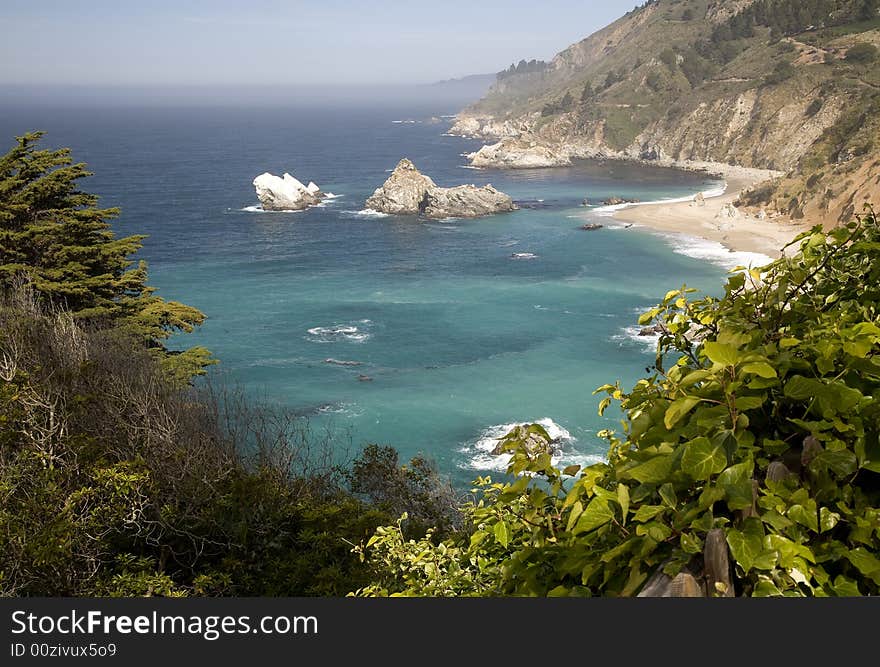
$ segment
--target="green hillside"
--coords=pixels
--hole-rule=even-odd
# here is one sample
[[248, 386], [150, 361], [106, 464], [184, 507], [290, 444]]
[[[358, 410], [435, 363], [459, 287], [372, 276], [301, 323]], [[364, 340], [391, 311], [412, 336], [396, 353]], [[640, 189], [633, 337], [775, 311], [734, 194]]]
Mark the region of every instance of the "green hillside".
[[[573, 157], [589, 157], [602, 153], [630, 158], [720, 162], [790, 172], [783, 185], [749, 201], [799, 217], [845, 220], [866, 199], [877, 196], [878, 161], [852, 161], [854, 157], [870, 155], [879, 132], [875, 110], [880, 92], [880, 20], [878, 0], [744, 0], [724, 3], [707, 0], [655, 0], [633, 10], [614, 23], [559, 53], [549, 64], [522, 72], [503, 71], [487, 96], [463, 112], [462, 118], [479, 119], [483, 136], [511, 141], [521, 138], [564, 149]], [[498, 125], [505, 121], [518, 132], [497, 132]]]

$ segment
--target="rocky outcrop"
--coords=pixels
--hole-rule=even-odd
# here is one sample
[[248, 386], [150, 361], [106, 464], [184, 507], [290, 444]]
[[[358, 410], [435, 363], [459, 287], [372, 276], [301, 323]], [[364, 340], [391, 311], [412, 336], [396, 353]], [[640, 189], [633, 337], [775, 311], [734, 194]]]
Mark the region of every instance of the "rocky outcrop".
[[418, 215], [421, 211], [422, 203], [428, 190], [436, 186], [431, 178], [420, 173], [412, 162], [406, 158], [402, 158], [386, 182], [366, 201], [366, 208], [389, 214], [410, 215]]
[[571, 165], [571, 155], [564, 149], [541, 143], [519, 139], [506, 139], [497, 143], [485, 146], [468, 156], [472, 166], [515, 169], [540, 168], [567, 166]]
[[459, 114], [455, 122], [446, 134], [469, 138], [498, 139], [516, 137], [528, 130], [527, 124], [521, 122], [497, 121], [492, 116], [470, 116], [466, 114]]
[[253, 183], [258, 198], [264, 211], [293, 211], [302, 210], [318, 204], [325, 196], [318, 186], [311, 181], [307, 187], [298, 180], [286, 172], [282, 178], [266, 172], [254, 178]]
[[417, 215], [433, 219], [456, 217], [470, 218], [511, 211], [517, 208], [510, 197], [489, 185], [478, 187], [474, 185], [465, 185], [449, 188], [438, 187], [431, 178], [420, 173], [411, 161], [404, 158], [399, 163], [385, 183], [366, 201], [366, 208], [379, 212], [400, 215]]
[[527, 425], [517, 425], [512, 431], [499, 441], [490, 454], [497, 456], [505, 453], [507, 444], [512, 441], [517, 441], [522, 444], [525, 450], [531, 458], [544, 453], [553, 454], [557, 454], [561, 449], [559, 440], [547, 437], [542, 434], [529, 429]]
[[472, 185], [464, 185], [451, 188], [441, 188], [437, 187], [429, 188], [423, 201], [423, 208], [421, 212], [427, 218], [440, 219], [452, 217], [479, 217], [496, 213], [512, 211], [515, 207], [511, 198], [490, 185], [479, 187]]

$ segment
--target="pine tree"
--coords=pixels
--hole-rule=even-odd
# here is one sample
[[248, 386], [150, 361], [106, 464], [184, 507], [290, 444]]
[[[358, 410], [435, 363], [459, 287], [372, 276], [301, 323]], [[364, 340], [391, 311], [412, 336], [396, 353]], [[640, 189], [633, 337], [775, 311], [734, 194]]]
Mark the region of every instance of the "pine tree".
[[143, 235], [116, 238], [108, 221], [119, 214], [119, 208], [97, 208], [98, 196], [77, 189], [77, 181], [91, 174], [83, 163], [74, 163], [69, 149], [38, 149], [37, 145], [44, 132], [32, 132], [16, 138], [17, 145], [0, 158], [0, 290], [7, 290], [22, 282], [29, 284], [42, 301], [68, 309], [77, 319], [92, 326], [121, 329], [135, 336], [164, 357], [163, 362], [174, 375], [184, 379], [202, 372], [205, 365], [213, 363], [207, 350], [197, 347], [182, 353], [167, 353], [162, 342], [177, 331], [190, 332], [204, 321], [205, 315], [195, 308], [157, 296], [154, 288], [147, 285], [147, 264], [142, 260], [136, 263], [130, 257], [142, 247]]

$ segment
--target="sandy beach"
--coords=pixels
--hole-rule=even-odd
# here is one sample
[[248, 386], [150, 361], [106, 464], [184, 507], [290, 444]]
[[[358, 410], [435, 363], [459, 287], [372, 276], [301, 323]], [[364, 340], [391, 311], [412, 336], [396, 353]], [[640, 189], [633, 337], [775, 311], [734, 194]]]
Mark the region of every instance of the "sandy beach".
[[782, 248], [809, 226], [781, 217], [761, 219], [738, 210], [733, 218], [721, 212], [723, 208], [727, 211], [743, 189], [754, 186], [772, 177], [773, 173], [768, 171], [723, 165], [711, 165], [710, 170], [726, 181], [727, 187], [723, 195], [698, 201], [658, 203], [631, 206], [615, 211], [613, 217], [620, 221], [665, 232], [684, 234], [720, 243], [731, 251], [758, 253], [775, 258], [780, 256]]

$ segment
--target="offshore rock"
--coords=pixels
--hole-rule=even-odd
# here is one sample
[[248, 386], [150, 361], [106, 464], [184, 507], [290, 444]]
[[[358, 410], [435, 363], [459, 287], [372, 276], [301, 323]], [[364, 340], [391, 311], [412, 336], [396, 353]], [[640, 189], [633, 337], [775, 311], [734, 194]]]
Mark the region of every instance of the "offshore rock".
[[266, 171], [253, 180], [257, 196], [263, 209], [267, 211], [291, 211], [302, 210], [319, 203], [324, 196], [318, 187], [312, 182], [308, 188], [287, 172], [281, 178]]
[[464, 185], [451, 188], [438, 187], [431, 178], [420, 173], [411, 161], [404, 158], [399, 163], [385, 183], [366, 201], [366, 208], [384, 213], [402, 215], [420, 215], [428, 218], [437, 219], [460, 217], [470, 218], [515, 210], [516, 206], [511, 198], [490, 185], [479, 187], [472, 185]]
[[559, 439], [548, 439], [537, 433], [529, 432], [528, 427], [524, 425], [518, 425], [506, 436], [500, 439], [498, 443], [492, 451], [491, 454], [495, 456], [502, 455], [505, 451], [505, 445], [510, 440], [518, 440], [523, 444], [526, 451], [532, 457], [545, 453], [554, 454], [558, 452], [560, 448], [560, 443]]
[[398, 164], [384, 184], [366, 201], [366, 208], [384, 213], [402, 215], [416, 215], [420, 213], [422, 203], [428, 190], [436, 186], [432, 179], [420, 173], [412, 162], [404, 157]]
[[451, 188], [429, 188], [423, 201], [422, 214], [429, 218], [438, 219], [453, 217], [477, 217], [515, 210], [516, 207], [510, 197], [491, 186], [477, 187], [473, 185], [464, 185]]

